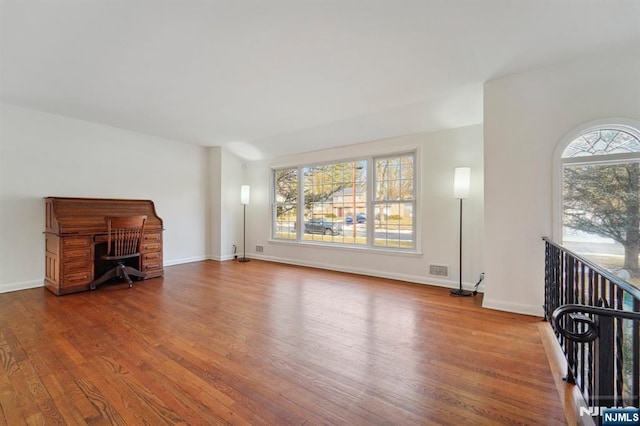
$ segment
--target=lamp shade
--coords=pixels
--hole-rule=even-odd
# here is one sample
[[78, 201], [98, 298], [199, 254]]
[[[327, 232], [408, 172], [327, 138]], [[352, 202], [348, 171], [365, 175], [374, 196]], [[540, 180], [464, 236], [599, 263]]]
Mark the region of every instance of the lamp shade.
[[248, 205], [250, 201], [250, 186], [248, 185], [242, 185], [241, 188], [240, 198], [241, 200], [241, 204]]
[[470, 167], [459, 167], [455, 168], [454, 185], [454, 198], [463, 199], [469, 197], [470, 181]]

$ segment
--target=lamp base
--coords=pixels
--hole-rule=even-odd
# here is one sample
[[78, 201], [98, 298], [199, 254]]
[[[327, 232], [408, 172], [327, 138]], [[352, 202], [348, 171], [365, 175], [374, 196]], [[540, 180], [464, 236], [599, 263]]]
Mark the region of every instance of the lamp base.
[[451, 295], [456, 296], [472, 296], [474, 293], [472, 291], [461, 289], [451, 289], [450, 292]]
[[248, 262], [252, 259], [246, 257], [242, 257], [238, 259], [238, 262]]

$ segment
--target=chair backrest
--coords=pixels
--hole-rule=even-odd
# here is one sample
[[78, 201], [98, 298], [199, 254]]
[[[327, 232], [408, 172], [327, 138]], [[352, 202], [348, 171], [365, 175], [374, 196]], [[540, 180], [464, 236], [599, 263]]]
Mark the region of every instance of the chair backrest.
[[145, 214], [140, 216], [114, 217], [106, 217], [105, 220], [107, 225], [108, 237], [108, 250], [107, 255], [116, 257], [123, 256], [130, 256], [139, 253], [144, 227], [147, 217]]

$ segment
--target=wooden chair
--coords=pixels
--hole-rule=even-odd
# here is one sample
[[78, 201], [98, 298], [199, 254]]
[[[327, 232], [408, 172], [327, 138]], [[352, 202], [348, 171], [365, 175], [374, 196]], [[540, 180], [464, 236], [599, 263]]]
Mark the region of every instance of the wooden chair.
[[138, 268], [140, 268], [140, 248], [147, 216], [143, 215], [139, 216], [117, 217], [106, 217], [105, 219], [107, 226], [107, 253], [99, 258], [106, 261], [113, 261], [117, 262], [117, 266], [105, 273], [99, 278], [90, 283], [90, 289], [93, 290], [99, 285], [113, 278], [125, 278], [131, 288], [133, 283], [130, 276], [144, 278], [147, 274], [131, 266], [125, 265], [125, 260], [134, 258], [138, 258]]

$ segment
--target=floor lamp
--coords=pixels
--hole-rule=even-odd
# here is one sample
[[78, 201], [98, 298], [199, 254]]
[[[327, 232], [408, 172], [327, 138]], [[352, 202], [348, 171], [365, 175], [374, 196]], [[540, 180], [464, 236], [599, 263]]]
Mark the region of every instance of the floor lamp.
[[251, 260], [246, 257], [246, 207], [249, 203], [250, 199], [250, 185], [242, 185], [241, 188], [240, 199], [241, 197], [241, 203], [243, 206], [243, 217], [244, 215], [243, 224], [243, 256], [237, 260], [240, 262], [248, 262]]
[[462, 283], [462, 209], [463, 199], [468, 198], [469, 196], [470, 180], [470, 167], [459, 167], [455, 169], [454, 184], [454, 198], [459, 199], [460, 212], [459, 213], [459, 288], [450, 290], [451, 295], [460, 296], [469, 296], [473, 295], [473, 291], [463, 290]]

